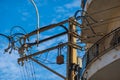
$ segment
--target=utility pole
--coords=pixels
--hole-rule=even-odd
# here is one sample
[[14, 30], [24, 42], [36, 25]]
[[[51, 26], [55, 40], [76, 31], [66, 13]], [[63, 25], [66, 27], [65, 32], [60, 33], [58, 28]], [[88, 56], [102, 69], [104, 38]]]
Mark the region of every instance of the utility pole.
[[[27, 55], [24, 55], [18, 59], [18, 63], [22, 65], [24, 65], [24, 61], [26, 60], [27, 62], [27, 59], [30, 59], [43, 67], [59, 76], [60, 77], [66, 80], [79, 80], [78, 75], [79, 77], [79, 70], [77, 69], [80, 69], [77, 63], [77, 49], [80, 49], [81, 51], [81, 46], [77, 45], [76, 42], [76, 38], [80, 38], [80, 37], [76, 32], [76, 26], [82, 27], [81, 26], [81, 25], [74, 20], [76, 19], [72, 18], [70, 18], [66, 20], [58, 23], [57, 24], [53, 24], [37, 29], [40, 31], [38, 32], [43, 32], [47, 30], [49, 30], [56, 27], [60, 26], [61, 27], [66, 31], [64, 32], [63, 32], [56, 34], [53, 35], [44, 39], [38, 41], [40, 42], [37, 43], [36, 41], [34, 42], [24, 42], [24, 44], [21, 44], [20, 49], [19, 53], [20, 55], [22, 51], [23, 54], [25, 49], [27, 52], [28, 48], [29, 48], [36, 45], [36, 44], [42, 44], [40, 43], [47, 42], [49, 40], [51, 40], [58, 37], [62, 36], [66, 34], [68, 35], [68, 41], [58, 45], [54, 45], [49, 48]], [[44, 54], [46, 52], [60, 48], [64, 46], [68, 45], [66, 46], [68, 46], [67, 59], [67, 70], [66, 68], [67, 72], [66, 72], [67, 74], [65, 78], [65, 76], [60, 74], [52, 69], [48, 67], [44, 64], [43, 64], [38, 60], [33, 57], [37, 56], [41, 54]], [[23, 43], [21, 42], [26, 39], [27, 39], [32, 36], [36, 34], [37, 32], [37, 30], [33, 31], [27, 34], [22, 37], [20, 37], [19, 42]], [[57, 59], [60, 60], [58, 59], [62, 60], [61, 59], [65, 60], [64, 59], [61, 54]], [[13, 43], [9, 43], [14, 46], [11, 47], [11, 46], [6, 49], [10, 49], [17, 46], [13, 45]], [[68, 26], [67, 28], [64, 24], [66, 24], [67, 22]], [[11, 41], [14, 42], [15, 45], [16, 41], [15, 41]], [[60, 63], [62, 62], [58, 63], [58, 64], [62, 64]]]
[[[77, 52], [75, 48], [74, 48], [70, 45], [68, 45], [68, 55], [67, 59], [68, 57], [67, 61], [68, 59], [67, 63], [68, 61], [67, 68], [67, 79], [70, 80], [75, 80], [75, 75], [76, 77], [75, 73], [74, 64], [77, 64], [77, 56], [76, 52]], [[68, 42], [71, 43], [76, 43], [76, 38], [71, 34], [76, 31], [76, 25], [75, 25], [71, 22], [69, 22], [69, 27], [68, 38]], [[70, 19], [75, 20], [73, 18]]]

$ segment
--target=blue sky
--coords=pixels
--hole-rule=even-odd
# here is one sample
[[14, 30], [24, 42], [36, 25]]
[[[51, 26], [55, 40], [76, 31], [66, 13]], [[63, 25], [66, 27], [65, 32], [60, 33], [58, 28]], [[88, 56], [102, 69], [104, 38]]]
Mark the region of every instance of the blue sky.
[[[33, 62], [26, 63], [25, 65], [28, 65], [27, 68], [25, 71], [26, 67], [22, 67], [17, 64], [17, 59], [19, 56], [17, 53], [17, 51], [13, 51], [12, 54], [7, 54], [9, 53], [3, 54], [5, 47], [6, 49], [7, 42], [8, 41], [1, 37], [0, 38], [1, 42], [0, 43], [1, 44], [0, 49], [0, 80], [57, 80], [64, 80], [45, 69]], [[32, 4], [29, 0], [0, 0], [0, 33], [1, 33], [9, 35], [10, 31], [10, 29], [14, 26], [20, 26], [24, 28], [27, 33], [28, 31], [28, 33], [36, 29], [36, 15], [35, 10]], [[51, 24], [56, 23], [63, 20], [67, 19], [72, 16], [74, 15], [75, 11], [78, 11], [76, 10], [80, 9], [80, 0], [35, 0], [35, 2], [37, 5], [39, 10], [40, 16], [40, 27]], [[44, 43], [40, 44], [40, 46], [36, 48], [33, 48], [33, 51], [31, 50], [31, 54], [34, 51], [37, 50], [35, 51], [41, 50], [46, 48], [46, 46], [49, 47], [54, 44], [59, 44], [55, 42], [65, 41], [64, 42], [67, 40], [63, 39], [67, 37], [65, 36], [64, 36], [54, 40], [47, 42], [48, 44]], [[60, 73], [65, 75], [65, 64], [61, 65], [51, 64], [45, 64], [47, 65], [55, 70], [60, 72]], [[49, 52], [42, 56], [44, 59], [48, 53], [51, 54], [47, 56], [49, 56], [49, 60], [53, 59], [52, 60], [54, 63], [55, 61], [55, 55], [57, 55], [57, 51], [53, 51]], [[50, 36], [50, 34], [47, 34], [48, 32], [56, 34], [55, 30], [57, 29], [53, 29], [53, 30], [40, 34], [40, 36], [45, 37], [43, 38]], [[31, 76], [29, 75], [33, 73], [37, 74], [36, 75], [36, 79], [30, 78], [34, 76], [35, 75]], [[35, 41], [36, 38], [34, 37], [30, 39], [32, 40], [30, 41]], [[31, 68], [35, 68], [35, 71], [30, 71]], [[17, 29], [13, 32], [17, 31], [21, 31]], [[58, 31], [61, 31], [63, 29], [58, 29]], [[31, 66], [32, 63], [35, 66]], [[63, 51], [66, 52], [66, 49]], [[23, 75], [24, 73], [25, 75], [25, 76]], [[25, 77], [26, 75], [27, 77], [27, 78]], [[27, 72], [28, 71], [30, 72]]]

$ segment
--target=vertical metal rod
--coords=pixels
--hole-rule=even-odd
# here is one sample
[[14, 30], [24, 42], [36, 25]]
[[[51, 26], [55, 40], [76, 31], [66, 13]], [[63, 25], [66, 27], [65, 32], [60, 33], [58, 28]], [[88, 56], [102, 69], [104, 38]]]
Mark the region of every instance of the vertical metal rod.
[[35, 0], [30, 0], [34, 6], [36, 11], [37, 19], [37, 44], [38, 46], [39, 38], [39, 20], [40, 22], [39, 17], [39, 12], [37, 7], [34, 1]]

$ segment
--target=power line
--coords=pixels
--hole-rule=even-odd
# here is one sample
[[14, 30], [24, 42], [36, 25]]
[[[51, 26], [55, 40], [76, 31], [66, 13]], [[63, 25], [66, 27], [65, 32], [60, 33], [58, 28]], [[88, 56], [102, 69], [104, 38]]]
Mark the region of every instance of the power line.
[[[34, 67], [33, 63], [29, 58], [29, 63], [32, 76], [34, 80], [36, 80], [35, 68]], [[32, 51], [30, 50], [29, 50], [30, 52], [29, 51], [30, 55]]]
[[16, 28], [20, 28], [26, 35], [27, 33], [24, 28], [23, 28], [20, 26], [13, 26], [10, 31], [10, 35], [12, 35], [12, 31]]
[[36, 80], [36, 74], [34, 66], [32, 61], [31, 60], [33, 71], [35, 80]]
[[[96, 22], [98, 23], [92, 23], [88, 25], [92, 25], [92, 27], [99, 27], [97, 26], [108, 24], [116, 21], [120, 21], [120, 16], [115, 16], [117, 17], [113, 17], [111, 18], [105, 19], [102, 21]], [[81, 29], [87, 30], [89, 28], [83, 28]], [[119, 20], [114, 20], [113, 19], [117, 19]], [[114, 21], [110, 21], [112, 20], [113, 20]], [[107, 22], [108, 21], [110, 22]]]
[[19, 71], [22, 78], [22, 80], [25, 80], [24, 74], [21, 68], [21, 66], [19, 66]]
[[30, 69], [33, 80], [36, 80], [35, 71], [33, 65], [31, 61], [29, 61]]
[[25, 69], [25, 66], [21, 66], [23, 67], [22, 72], [23, 70], [24, 79], [27, 80]]
[[24, 63], [25, 68], [26, 76], [28, 80], [29, 80], [29, 79], [31, 76], [27, 66], [27, 62]]
[[112, 9], [119, 8], [120, 6], [120, 5], [116, 5], [118, 6], [115, 6], [105, 9], [92, 13], [89, 13], [89, 15], [93, 15], [98, 14], [103, 12], [108, 11]]

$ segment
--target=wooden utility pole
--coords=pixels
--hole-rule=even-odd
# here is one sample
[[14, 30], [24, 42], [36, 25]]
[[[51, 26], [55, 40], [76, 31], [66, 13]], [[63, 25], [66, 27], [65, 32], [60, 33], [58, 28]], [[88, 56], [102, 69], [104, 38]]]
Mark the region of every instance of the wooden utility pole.
[[[66, 80], [78, 80], [79, 78], [78, 79], [79, 73], [78, 75], [79, 70], [77, 70], [79, 67], [77, 63], [77, 49], [81, 49], [81, 47], [80, 46], [76, 44], [76, 38], [77, 38], [81, 37], [76, 33], [76, 25], [79, 26], [78, 24], [80, 24], [76, 22], [74, 18], [70, 18], [70, 19], [63, 21], [59, 23], [46, 26], [39, 29], [39, 32], [43, 32], [50, 29], [54, 28], [58, 26], [60, 26], [67, 31], [63, 32], [62, 32], [58, 34], [50, 36], [50, 37], [40, 40], [39, 41], [38, 43], [36, 41], [31, 43], [26, 43], [27, 47], [27, 48], [31, 47], [39, 43], [39, 44], [58, 37], [60, 36], [64, 36], [62, 35], [68, 34], [68, 42], [65, 42], [61, 44], [54, 46], [53, 46], [50, 48], [48, 48], [44, 50], [39, 51], [29, 55], [27, 55], [18, 59], [18, 63], [24, 64], [24, 60], [30, 59], [37, 63], [48, 70], [49, 70], [57, 75], [62, 78]], [[67, 61], [67, 77], [65, 77], [57, 72], [53, 70], [41, 63], [37, 60], [36, 61], [34, 57], [38, 55], [42, 54], [49, 51], [57, 49], [61, 47], [68, 45], [66, 46], [68, 46]], [[37, 30], [36, 30], [34, 31], [33, 31], [25, 35], [24, 35], [26, 39], [36, 34]], [[66, 26], [63, 25], [67, 23], [69, 23], [69, 27], [67, 29]], [[21, 45], [21, 49], [22, 48], [26, 49], [26, 45], [24, 48], [23, 45]], [[22, 36], [21, 39], [23, 38]]]
[[[74, 64], [77, 64], [77, 58], [76, 49], [74, 48], [70, 45], [68, 45], [68, 57], [67, 61], [68, 59], [67, 63], [68, 61], [67, 68], [67, 79], [70, 80], [75, 80], [75, 78], [76, 74], [75, 76]], [[68, 42], [71, 43], [76, 43], [76, 39], [72, 34], [72, 32], [75, 32], [76, 28], [76, 27], [73, 23], [69, 22], [69, 27], [68, 38]], [[71, 20], [72, 19], [73, 21], [73, 18], [69, 19]]]

